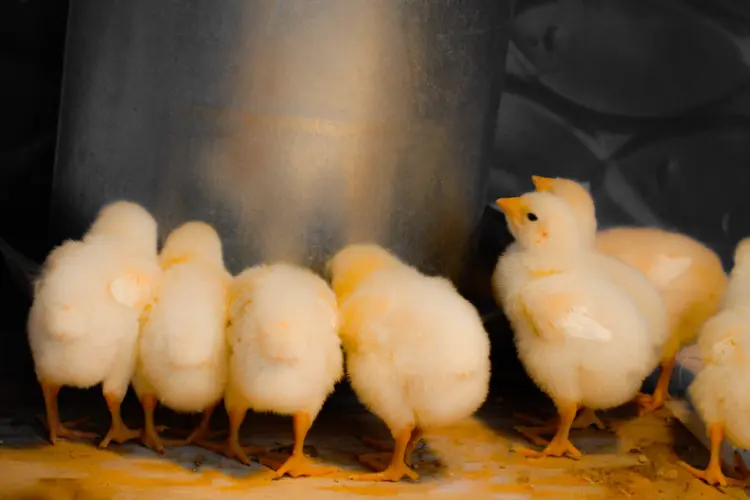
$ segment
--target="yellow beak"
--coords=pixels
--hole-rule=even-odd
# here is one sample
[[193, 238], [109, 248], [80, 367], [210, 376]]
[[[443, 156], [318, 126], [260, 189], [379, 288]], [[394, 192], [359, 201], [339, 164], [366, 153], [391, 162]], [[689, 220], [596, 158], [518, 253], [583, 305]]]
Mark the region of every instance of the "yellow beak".
[[553, 189], [554, 179], [552, 178], [544, 177], [540, 176], [532, 175], [532, 180], [534, 184], [536, 191], [541, 192], [551, 192]]
[[514, 197], [510, 198], [500, 198], [496, 200], [496, 203], [510, 221], [516, 224], [521, 221], [525, 213], [526, 205], [520, 197]]

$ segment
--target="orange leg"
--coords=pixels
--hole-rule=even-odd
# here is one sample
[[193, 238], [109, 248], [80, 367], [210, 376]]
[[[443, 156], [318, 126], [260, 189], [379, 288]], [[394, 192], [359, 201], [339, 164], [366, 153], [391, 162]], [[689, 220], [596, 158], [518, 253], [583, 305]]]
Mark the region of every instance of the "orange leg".
[[266, 453], [267, 449], [260, 447], [242, 447], [239, 437], [239, 431], [246, 414], [246, 409], [234, 409], [229, 411], [229, 434], [225, 443], [221, 444], [212, 443], [204, 439], [196, 438], [193, 442], [211, 451], [223, 454], [229, 458], [234, 458], [246, 465], [252, 464], [247, 454], [256, 455]]
[[60, 421], [57, 397], [60, 390], [60, 386], [41, 382], [45, 404], [46, 414], [46, 419], [49, 435], [50, 442], [54, 445], [58, 437], [78, 439], [92, 439], [97, 437], [97, 433], [79, 431], [70, 429], [69, 427], [86, 420], [82, 419], [74, 422], [63, 423]]
[[541, 458], [549, 456], [556, 457], [567, 456], [574, 459], [580, 459], [582, 453], [569, 441], [569, 434], [579, 406], [575, 403], [562, 403], [558, 405], [558, 410], [560, 414], [560, 422], [556, 434], [543, 451], [538, 451], [522, 448], [515, 449], [518, 453], [531, 458]]
[[164, 454], [164, 447], [158, 434], [158, 430], [155, 426], [154, 417], [154, 412], [157, 405], [157, 400], [154, 394], [146, 394], [141, 399], [141, 403], [144, 413], [144, 428], [142, 437], [142, 441], [144, 445], [160, 454]]
[[293, 414], [294, 447], [290, 456], [284, 461], [279, 461], [267, 456], [259, 458], [260, 463], [270, 468], [275, 469], [277, 478], [287, 475], [292, 477], [315, 476], [319, 476], [333, 473], [338, 471], [338, 467], [317, 467], [304, 455], [303, 450], [304, 442], [307, 434], [312, 424], [309, 414], [301, 412]]
[[[390, 463], [386, 469], [381, 472], [351, 476], [350, 479], [360, 481], [387, 481], [396, 482], [401, 480], [405, 476], [412, 480], [419, 480], [419, 475], [406, 464], [406, 453], [410, 446], [410, 442], [414, 443], [411, 447], [412, 451], [418, 440], [411, 437], [415, 435], [415, 430], [414, 426], [408, 426], [400, 431], [395, 437], [395, 444]], [[359, 457], [360, 462], [372, 468], [376, 467], [380, 464], [377, 458], [379, 454], [366, 454]]]
[[[394, 445], [390, 442], [373, 438], [369, 436], [363, 436], [362, 441], [366, 444], [382, 452], [384, 452], [388, 459], [389, 459], [394, 449]], [[411, 456], [421, 440], [423, 433], [421, 429], [416, 428], [412, 431], [410, 439], [405, 452], [405, 460], [407, 464], [410, 464]], [[376, 455], [374, 454], [366, 454], [369, 456]]]
[[642, 394], [637, 395], [636, 401], [639, 407], [639, 415], [643, 416], [651, 413], [661, 408], [669, 398], [669, 394], [668, 390], [675, 362], [675, 358], [662, 361], [659, 377], [654, 391], [652, 395]]
[[680, 461], [679, 465], [696, 477], [711, 485], [718, 486], [737, 486], [744, 487], [748, 485], [748, 480], [739, 480], [725, 477], [721, 469], [720, 450], [724, 435], [723, 424], [718, 424], [714, 423], [709, 426], [710, 450], [710, 459], [707, 468], [702, 471], [692, 467], [684, 462]]
[[[546, 446], [549, 442], [541, 436], [555, 434], [559, 426], [560, 418], [556, 417], [546, 422], [536, 418], [516, 413], [515, 417], [525, 420], [537, 425], [536, 427], [524, 426], [517, 426], [513, 428], [531, 442], [536, 445], [541, 446]], [[607, 426], [596, 414], [595, 410], [585, 407], [580, 410], [580, 411], [571, 426], [571, 429], [586, 429], [594, 425], [598, 430], [606, 430]]]
[[121, 444], [131, 440], [139, 438], [142, 433], [138, 430], [134, 430], [127, 427], [122, 420], [120, 410], [121, 403], [123, 398], [109, 393], [104, 395], [112, 420], [111, 425], [108, 433], [99, 445], [99, 448], [107, 448], [112, 441]]

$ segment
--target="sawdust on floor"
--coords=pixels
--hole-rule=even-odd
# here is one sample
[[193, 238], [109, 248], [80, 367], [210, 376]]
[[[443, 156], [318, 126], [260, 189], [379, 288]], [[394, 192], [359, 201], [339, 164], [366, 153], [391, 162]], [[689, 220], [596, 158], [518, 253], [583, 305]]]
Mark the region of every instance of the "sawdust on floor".
[[[19, 500], [205, 499], [218, 498], [223, 500], [287, 498], [321, 499], [353, 494], [363, 499], [387, 497], [454, 499], [471, 495], [473, 499], [610, 499], [614, 498], [691, 499], [747, 498], [742, 490], [728, 489], [724, 492], [701, 483], [677, 466], [676, 449], [692, 454], [688, 460], [699, 466], [705, 465], [707, 454], [691, 437], [663, 411], [648, 417], [610, 420], [615, 433], [592, 430], [573, 432], [573, 440], [585, 454], [582, 460], [559, 459], [529, 460], [511, 452], [512, 446], [527, 445], [511, 430], [514, 420], [494, 407], [463, 423], [428, 435], [413, 461], [422, 478], [418, 483], [359, 483], [348, 480], [348, 476], [361, 470], [355, 455], [369, 450], [356, 438], [363, 430], [382, 433], [382, 427], [369, 414], [323, 416], [314, 428], [308, 441], [320, 461], [336, 464], [343, 472], [323, 478], [310, 478], [271, 480], [272, 472], [256, 463], [251, 468], [196, 447], [171, 448], [162, 457], [134, 443], [99, 451], [92, 443], [60, 441], [54, 446], [47, 444], [37, 430], [22, 426], [15, 427], [10, 441], [6, 429], [0, 451], [0, 498]], [[289, 440], [290, 422], [278, 417], [257, 418], [249, 425], [246, 442], [272, 446]]]

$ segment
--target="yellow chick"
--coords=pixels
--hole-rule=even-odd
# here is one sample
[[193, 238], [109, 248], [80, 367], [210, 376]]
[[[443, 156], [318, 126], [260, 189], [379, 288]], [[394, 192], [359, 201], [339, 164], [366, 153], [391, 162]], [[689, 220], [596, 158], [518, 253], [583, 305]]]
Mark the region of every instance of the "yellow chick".
[[[277, 478], [287, 474], [293, 477], [322, 475], [337, 471], [335, 467], [314, 466], [302, 451], [307, 433], [326, 400], [343, 374], [343, 355], [338, 334], [339, 320], [335, 296], [326, 282], [310, 270], [282, 263], [250, 267], [235, 278], [230, 289], [229, 328], [227, 333], [231, 348], [229, 381], [224, 400], [230, 423], [230, 432], [227, 444], [219, 449], [229, 456], [249, 465], [249, 458], [239, 442], [239, 430], [248, 409], [260, 412], [269, 412], [293, 416], [294, 444], [291, 456], [282, 462], [267, 455], [260, 458], [260, 462], [276, 470]], [[263, 453], [262, 448], [250, 447], [250, 453]]]
[[553, 401], [560, 416], [557, 432], [542, 452], [520, 449], [521, 453], [528, 456], [569, 456], [577, 459], [582, 453], [569, 441], [569, 433], [579, 408], [602, 409], [616, 407], [632, 399], [651, 368], [649, 361], [655, 358], [648, 318], [640, 311], [635, 299], [592, 263], [594, 252], [581, 235], [577, 221], [569, 205], [559, 197], [548, 193], [528, 193], [520, 197], [499, 199], [497, 203], [505, 214], [508, 225], [519, 246], [500, 257], [493, 280], [500, 286], [501, 305], [515, 332], [515, 341], [520, 360], [533, 380]]
[[55, 443], [57, 437], [90, 438], [94, 435], [73, 430], [60, 422], [56, 397], [62, 386], [86, 388], [101, 384], [112, 419], [110, 430], [99, 446], [104, 448], [112, 441], [120, 443], [139, 437], [139, 431], [128, 429], [120, 417], [120, 406], [134, 372], [139, 328], [139, 317], [149, 298], [151, 285], [160, 272], [157, 262], [157, 223], [147, 211], [135, 203], [121, 201], [104, 206], [82, 241], [66, 241], [47, 257], [40, 279], [35, 284], [35, 294], [28, 321], [28, 334], [36, 372], [44, 393], [50, 442]]
[[661, 353], [661, 371], [653, 395], [640, 394], [637, 399], [643, 415], [661, 408], [669, 395], [668, 390], [676, 355], [680, 348], [694, 341], [702, 324], [716, 312], [727, 285], [727, 278], [719, 258], [713, 251], [697, 241], [684, 235], [655, 228], [620, 227], [598, 232], [593, 200], [586, 188], [569, 179], [532, 176], [537, 191], [546, 191], [562, 197], [572, 206], [587, 238], [594, 242], [599, 251], [618, 258], [640, 271], [657, 287], [666, 305], [669, 321], [669, 335]]
[[721, 471], [720, 447], [725, 436], [732, 445], [746, 449], [750, 447], [750, 394], [747, 389], [750, 384], [750, 237], [740, 242], [735, 251], [734, 266], [727, 291], [719, 313], [710, 319], [703, 325], [698, 341], [704, 365], [689, 388], [691, 398], [698, 413], [707, 426], [711, 444], [710, 449], [711, 453], [708, 467], [702, 472], [682, 462], [680, 464], [697, 477], [712, 485], [746, 487], [750, 484], [747, 469], [738, 453], [734, 456], [745, 476], [742, 480], [727, 478]]
[[186, 413], [204, 412], [201, 423], [184, 441], [167, 443], [184, 445], [206, 439], [213, 410], [223, 397], [228, 373], [228, 349], [226, 334], [228, 293], [231, 277], [224, 265], [221, 240], [214, 228], [203, 222], [191, 221], [170, 232], [160, 256], [160, 263], [163, 273], [142, 316], [138, 363], [132, 383], [144, 410], [145, 419], [144, 444], [160, 453], [164, 450], [154, 424], [154, 410], [158, 401], [174, 411]]
[[[389, 464], [382, 472], [351, 477], [356, 480], [375, 481], [399, 481], [405, 476], [415, 480], [420, 476], [406, 464], [425, 430], [452, 424], [473, 414], [486, 399], [490, 380], [489, 339], [477, 310], [458, 293], [450, 281], [443, 278], [425, 276], [379, 246], [358, 244], [348, 246], [337, 253], [328, 264], [342, 319], [341, 336], [347, 358], [347, 371], [351, 384], [359, 399], [388, 426], [395, 441]], [[361, 455], [359, 461], [376, 470], [381, 469], [381, 453]]]

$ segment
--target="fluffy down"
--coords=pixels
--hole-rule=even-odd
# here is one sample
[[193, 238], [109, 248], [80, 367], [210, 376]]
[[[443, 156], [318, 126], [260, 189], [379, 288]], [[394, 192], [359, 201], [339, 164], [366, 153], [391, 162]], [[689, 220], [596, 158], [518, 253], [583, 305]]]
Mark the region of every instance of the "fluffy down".
[[[161, 272], [156, 262], [156, 222], [142, 207], [128, 202], [116, 202], [104, 208], [82, 242], [69, 241], [54, 250], [46, 260], [40, 279], [35, 283], [35, 295], [28, 321], [28, 334], [37, 376], [45, 391], [45, 399], [48, 405], [48, 418], [57, 419], [56, 393], [60, 386], [87, 388], [101, 383], [115, 423], [122, 432], [113, 439], [124, 439], [125, 431], [119, 420], [119, 404], [125, 394], [135, 366], [140, 314], [147, 302], [152, 284]], [[56, 430], [50, 428], [52, 441]]]
[[[651, 412], [661, 407], [668, 396], [668, 388], [676, 354], [680, 348], [694, 340], [702, 324], [718, 310], [720, 300], [727, 285], [727, 278], [719, 258], [714, 252], [692, 238], [655, 228], [643, 228], [621, 227], [598, 232], [593, 199], [586, 188], [572, 180], [560, 178], [553, 179], [534, 176], [533, 180], [538, 191], [549, 192], [562, 197], [573, 208], [586, 240], [593, 242], [600, 252], [617, 258], [643, 273], [656, 288], [662, 297], [667, 312], [668, 328], [665, 341], [661, 343], [661, 374], [653, 396], [642, 395], [639, 399], [643, 413]], [[643, 297], [643, 301], [647, 303], [650, 299]]]
[[310, 270], [280, 263], [248, 269], [238, 276], [233, 281], [231, 296], [229, 337], [232, 350], [230, 365], [231, 378], [248, 407], [256, 411], [284, 414], [307, 412], [313, 420], [343, 374], [343, 360], [338, 333], [338, 314], [335, 297], [326, 283]]
[[[649, 318], [639, 309], [637, 301], [599, 265], [591, 266], [597, 260], [590, 242], [581, 236], [580, 227], [570, 205], [558, 196], [547, 193], [529, 193], [521, 197], [497, 200], [519, 245], [499, 259], [493, 279], [501, 305], [513, 326], [519, 357], [531, 377], [554, 401], [561, 413], [562, 422], [554, 439], [542, 454], [549, 455], [581, 455], [569, 442], [567, 434], [577, 410], [582, 406], [594, 409], [617, 406], [631, 399], [650, 370], [655, 354]], [[637, 283], [637, 275], [627, 276], [627, 269], [621, 269], [629, 283]]]
[[441, 278], [428, 278], [410, 270], [381, 271], [366, 281], [340, 308], [343, 319], [342, 338], [347, 356], [348, 376], [360, 400], [392, 429], [401, 429], [411, 424], [424, 430], [454, 423], [473, 414], [486, 399], [490, 375], [488, 336], [474, 307], [460, 296], [449, 281]]
[[692, 473], [710, 484], [747, 486], [750, 478], [746, 477], [740, 481], [726, 478], [721, 470], [720, 447], [724, 436], [736, 447], [750, 448], [750, 424], [746, 416], [750, 410], [750, 396], [747, 390], [750, 379], [750, 239], [744, 239], [735, 250], [735, 264], [721, 311], [704, 324], [699, 336], [699, 345], [703, 361], [703, 368], [689, 388], [690, 394], [697, 411], [708, 427], [711, 444], [711, 457], [707, 468], [702, 471], [685, 464], [681, 464]]
[[152, 305], [143, 328], [140, 343], [140, 369], [153, 387], [161, 403], [178, 412], [199, 412], [220, 401], [226, 382], [228, 363], [228, 348], [225, 337], [227, 288], [229, 279], [220, 270], [201, 263], [188, 263], [178, 265], [168, 270], [161, 285], [157, 303]]
[[485, 400], [490, 379], [489, 340], [476, 309], [458, 293], [449, 280], [424, 275], [399, 261], [382, 248], [371, 245], [352, 245], [339, 252], [329, 264], [335, 291], [339, 300], [342, 319], [341, 335], [347, 358], [347, 373], [358, 398], [390, 428], [397, 443], [391, 464], [384, 472], [363, 477], [374, 480], [398, 480], [404, 475], [418, 477], [404, 463], [422, 430], [451, 424], [474, 413]]

